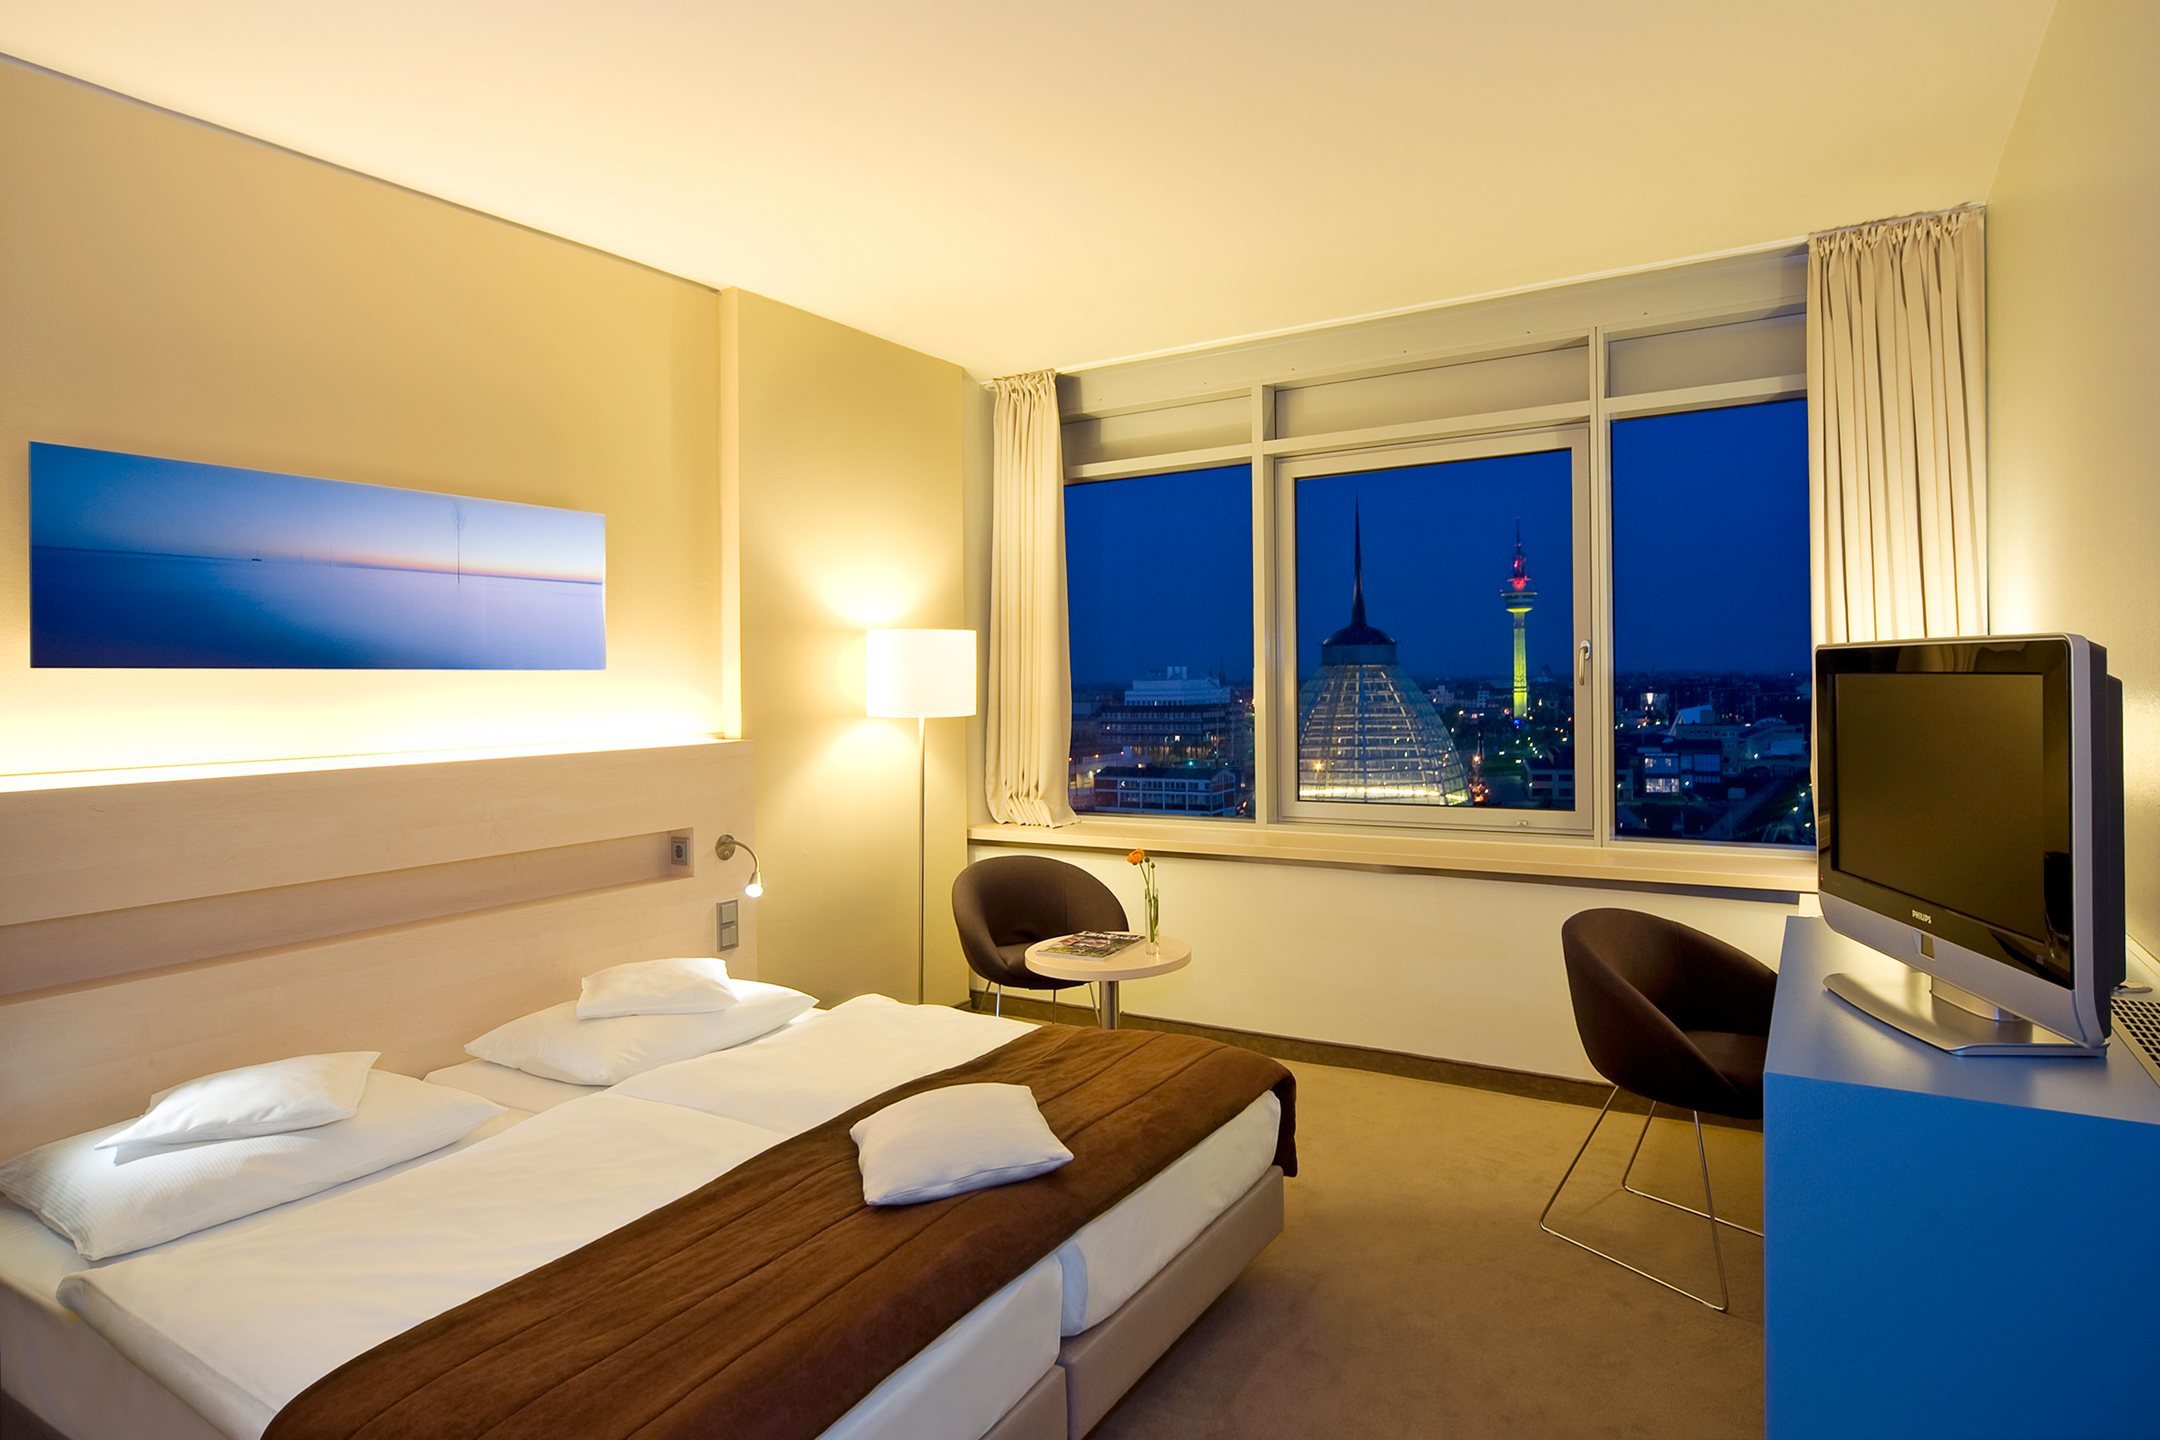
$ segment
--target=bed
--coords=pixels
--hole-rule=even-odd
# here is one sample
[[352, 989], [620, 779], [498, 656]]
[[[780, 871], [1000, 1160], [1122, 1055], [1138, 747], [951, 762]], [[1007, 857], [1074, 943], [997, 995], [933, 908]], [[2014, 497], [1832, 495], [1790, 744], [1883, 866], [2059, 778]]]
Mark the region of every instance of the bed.
[[[463, 1058], [464, 1044], [496, 1024], [577, 993], [579, 978], [619, 962], [708, 953], [715, 903], [738, 895], [740, 871], [711, 861], [713, 835], [753, 835], [748, 744], [704, 741], [598, 751], [46, 781], [1, 793], [0, 971], [0, 1092], [36, 1101], [0, 1109], [0, 1156], [138, 1113], [146, 1095], [196, 1076], [281, 1056], [375, 1049], [381, 1069], [491, 1098], [505, 1113], [459, 1144], [301, 1200], [93, 1265], [32, 1217], [0, 1200], [0, 1388], [9, 1435], [253, 1437], [325, 1368], [459, 1299], [566, 1250], [571, 1260], [608, 1227], [668, 1210], [717, 1171], [746, 1175], [868, 1097], [1013, 1044], [1023, 1024], [866, 996], [739, 1047], [599, 1090]], [[827, 1436], [1031, 1440], [1083, 1435], [1281, 1228], [1280, 1103], [1269, 1094], [1197, 1135], [1143, 1184], [1069, 1226], [887, 1371], [823, 1429]], [[745, 906], [731, 973], [758, 976], [756, 906]], [[579, 1187], [604, 1152], [635, 1187]], [[411, 1248], [394, 1286], [386, 1256]]]
[[[256, 1437], [294, 1396], [353, 1356], [662, 1206], [753, 1157], [903, 1083], [988, 1054], [1034, 1028], [1020, 1022], [866, 997], [810, 1015], [754, 1043], [661, 1067], [605, 1090], [568, 1085], [477, 1062], [442, 1068], [428, 1078], [513, 1106], [482, 1135], [402, 1168], [94, 1267], [22, 1211], [0, 1210], [0, 1367], [17, 1402], [76, 1440], [141, 1433]], [[1279, 1100], [1267, 1093], [947, 1329], [824, 1432], [839, 1437], [1081, 1435], [1280, 1227]]]

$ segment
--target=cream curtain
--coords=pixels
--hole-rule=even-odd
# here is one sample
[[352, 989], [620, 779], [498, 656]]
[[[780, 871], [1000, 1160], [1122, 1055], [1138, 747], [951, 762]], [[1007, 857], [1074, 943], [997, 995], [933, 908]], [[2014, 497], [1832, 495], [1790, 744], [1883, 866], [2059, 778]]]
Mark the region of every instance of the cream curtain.
[[1001, 823], [1057, 827], [1075, 820], [1068, 798], [1071, 703], [1063, 517], [1061, 441], [1054, 371], [1000, 378], [995, 384], [992, 574], [986, 741], [986, 787], [990, 816]]
[[1807, 333], [1816, 638], [1828, 642], [1981, 634], [1986, 630], [1986, 402], [1983, 216], [1974, 208], [1867, 224], [1810, 237]]

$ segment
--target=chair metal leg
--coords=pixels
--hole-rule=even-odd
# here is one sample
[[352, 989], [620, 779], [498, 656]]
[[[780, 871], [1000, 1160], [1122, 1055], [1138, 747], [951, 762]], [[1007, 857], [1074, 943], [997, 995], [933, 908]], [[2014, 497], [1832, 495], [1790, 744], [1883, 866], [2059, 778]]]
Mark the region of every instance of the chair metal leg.
[[1549, 1230], [1546, 1221], [1550, 1211], [1609, 1111], [1620, 1093], [1619, 1086], [1614, 1086], [1600, 1110], [1592, 1125], [1540, 1214], [1539, 1223], [1541, 1229]]
[[993, 1015], [1001, 1018], [1002, 1010], [1002, 999], [1003, 985], [998, 983], [995, 987], [994, 1006]]
[[[1763, 1239], [1763, 1231], [1725, 1218], [1713, 1216], [1665, 1197], [1635, 1188], [1629, 1182], [1634, 1164], [1646, 1137], [1658, 1104], [1652, 1101], [1641, 1132], [1639, 1133], [1622, 1178], [1622, 1189], [1632, 1195], [1650, 1200], [1699, 1218], [1714, 1219], [1716, 1224], [1721, 1224]], [[1697, 1127], [1700, 1128], [1699, 1112], [1695, 1112]]]
[[1705, 1196], [1704, 1218], [1709, 1219], [1713, 1253], [1718, 1273], [1721, 1303], [1713, 1308], [1723, 1312], [1729, 1310], [1729, 1291], [1722, 1256], [1722, 1246], [1718, 1234], [1706, 1149], [1699, 1111], [1691, 1111], [1694, 1126]]
[[1694, 1117], [1714, 1259], [1719, 1279], [1719, 1299], [1714, 1302], [1622, 1259], [1553, 1228], [1548, 1223], [1550, 1212], [1621, 1092], [1615, 1085], [1541, 1212], [1538, 1223], [1542, 1231], [1720, 1313], [1729, 1312], [1729, 1293], [1711, 1194], [1706, 1149], [1703, 1142], [1699, 1114]]

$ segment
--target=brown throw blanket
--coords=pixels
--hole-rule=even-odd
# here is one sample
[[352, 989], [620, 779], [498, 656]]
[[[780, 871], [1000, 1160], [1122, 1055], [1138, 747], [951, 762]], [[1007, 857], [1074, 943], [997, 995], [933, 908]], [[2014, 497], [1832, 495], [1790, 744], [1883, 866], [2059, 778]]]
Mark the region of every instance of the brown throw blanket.
[[[906, 1084], [753, 1158], [686, 1197], [374, 1348], [312, 1385], [274, 1418], [265, 1440], [430, 1440], [434, 1437], [718, 1437], [745, 1440], [815, 1437], [945, 1330], [1272, 1088], [1283, 1104], [1276, 1163], [1294, 1174], [1293, 1079], [1280, 1064], [1251, 1052], [1181, 1035], [1046, 1026], [957, 1068]], [[1026, 1083], [1075, 1160], [1045, 1177], [910, 1207], [877, 1210], [864, 1204], [850, 1125], [907, 1094], [953, 1083]]]

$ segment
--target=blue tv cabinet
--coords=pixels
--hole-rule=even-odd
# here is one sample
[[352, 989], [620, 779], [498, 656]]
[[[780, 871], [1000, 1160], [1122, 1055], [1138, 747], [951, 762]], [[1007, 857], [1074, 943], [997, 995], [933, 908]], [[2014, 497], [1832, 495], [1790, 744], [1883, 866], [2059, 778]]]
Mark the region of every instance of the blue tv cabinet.
[[2160, 1437], [2160, 1359], [2155, 1358], [2155, 1316], [2160, 1313], [2160, 1088], [2118, 1042], [2101, 1058], [1956, 1057], [1871, 1020], [1823, 990], [1824, 975], [1845, 969], [1894, 973], [1897, 963], [1834, 933], [1819, 918], [1788, 921], [1767, 1061], [1765, 1099], [1765, 1303], [1768, 1429], [1771, 1440], [1872, 1437]]

